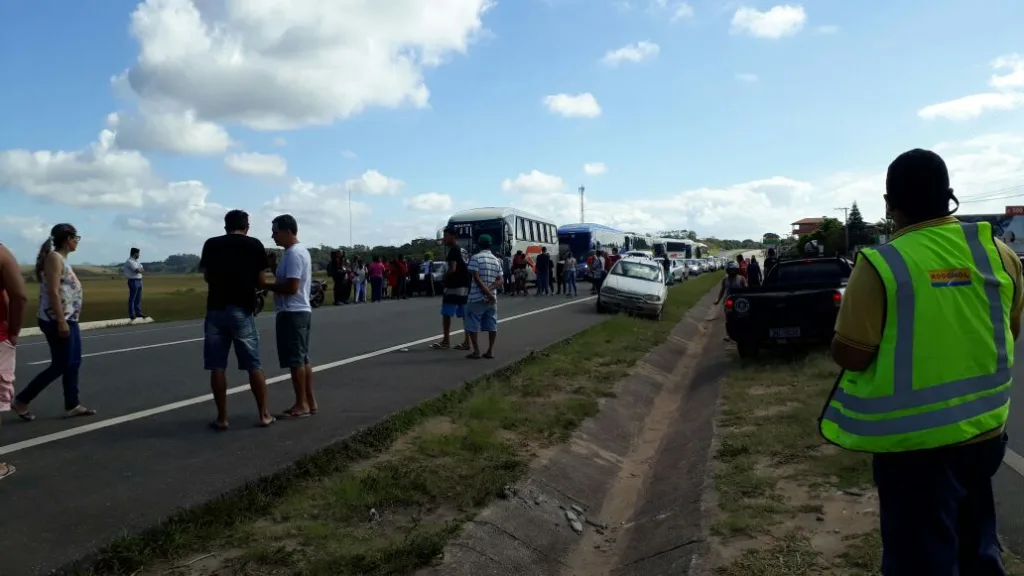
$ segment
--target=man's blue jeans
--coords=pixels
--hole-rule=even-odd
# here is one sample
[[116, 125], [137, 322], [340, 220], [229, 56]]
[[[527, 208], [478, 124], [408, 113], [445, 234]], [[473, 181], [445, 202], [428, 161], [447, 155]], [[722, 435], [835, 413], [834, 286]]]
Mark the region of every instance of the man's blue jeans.
[[536, 277], [537, 278], [536, 283], [537, 289], [536, 294], [550, 294], [550, 280], [548, 272], [542, 272], [538, 271]]
[[127, 283], [129, 291], [128, 310], [129, 318], [132, 319], [144, 317], [141, 307], [142, 295], [142, 279], [128, 279]]
[[884, 576], [1005, 576], [1000, 554], [1001, 548], [998, 538], [992, 479], [1001, 464], [1008, 438], [1004, 435], [979, 442], [911, 452], [875, 454], [873, 464], [874, 480], [878, 489], [881, 532], [883, 544], [882, 572]]

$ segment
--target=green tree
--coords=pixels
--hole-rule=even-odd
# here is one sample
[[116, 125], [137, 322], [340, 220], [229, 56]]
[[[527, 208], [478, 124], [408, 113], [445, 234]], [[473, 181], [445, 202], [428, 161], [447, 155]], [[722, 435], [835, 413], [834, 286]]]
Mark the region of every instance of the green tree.
[[862, 215], [856, 202], [854, 202], [848, 214], [846, 225], [849, 231], [849, 240], [851, 247], [866, 245], [872, 243], [872, 238], [868, 231], [868, 227]]

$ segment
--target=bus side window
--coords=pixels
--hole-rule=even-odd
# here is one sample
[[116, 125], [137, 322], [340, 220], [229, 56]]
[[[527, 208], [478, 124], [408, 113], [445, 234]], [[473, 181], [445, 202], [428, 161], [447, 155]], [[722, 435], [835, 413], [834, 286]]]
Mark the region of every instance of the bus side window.
[[528, 239], [526, 231], [526, 221], [523, 217], [518, 217], [518, 240], [526, 240]]

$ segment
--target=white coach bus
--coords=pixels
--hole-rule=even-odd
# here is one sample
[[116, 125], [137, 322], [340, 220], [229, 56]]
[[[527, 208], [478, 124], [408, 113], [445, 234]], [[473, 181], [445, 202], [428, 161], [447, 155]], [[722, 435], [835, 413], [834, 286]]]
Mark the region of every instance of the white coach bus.
[[519, 251], [523, 251], [527, 258], [530, 282], [536, 280], [535, 258], [541, 253], [542, 248], [546, 248], [553, 259], [558, 258], [558, 247], [557, 226], [549, 219], [513, 208], [487, 207], [458, 212], [450, 217], [448, 225], [455, 228], [459, 245], [471, 254], [477, 251], [477, 239], [483, 234], [488, 234], [493, 239], [492, 251], [496, 256], [514, 255]]

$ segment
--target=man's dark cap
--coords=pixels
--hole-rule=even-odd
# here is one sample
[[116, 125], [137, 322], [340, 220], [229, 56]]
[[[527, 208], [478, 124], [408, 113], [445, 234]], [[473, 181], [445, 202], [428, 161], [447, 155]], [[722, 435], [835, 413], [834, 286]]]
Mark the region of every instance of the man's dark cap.
[[456, 235], [456, 230], [454, 226], [446, 226], [443, 231], [443, 234], [455, 236]]
[[889, 165], [886, 180], [886, 192], [892, 204], [898, 208], [906, 208], [909, 203], [937, 204], [949, 200], [950, 192], [950, 182], [948, 169], [942, 158], [934, 152], [921, 149], [914, 149], [901, 154]]

